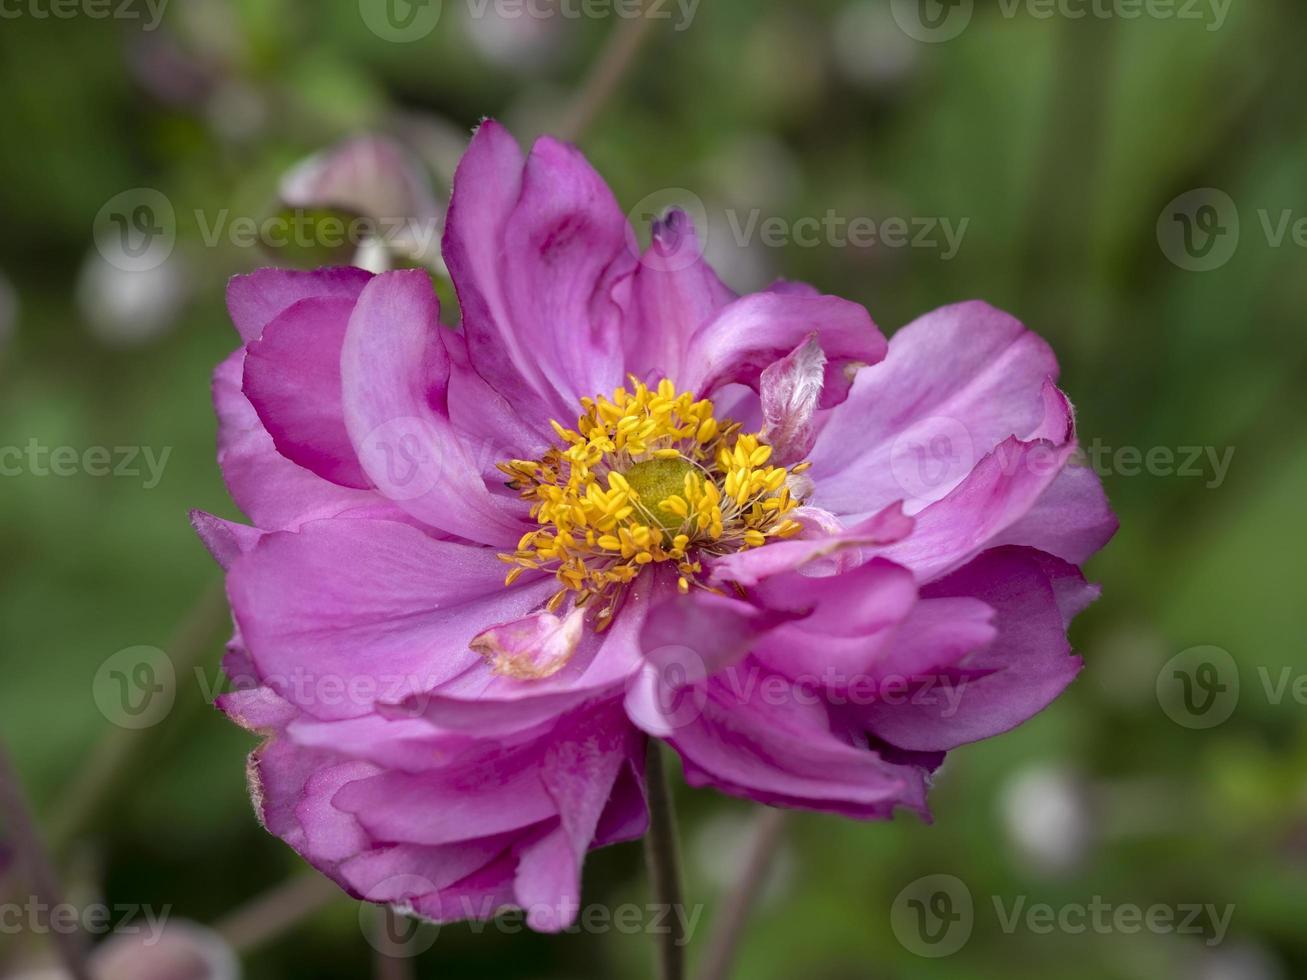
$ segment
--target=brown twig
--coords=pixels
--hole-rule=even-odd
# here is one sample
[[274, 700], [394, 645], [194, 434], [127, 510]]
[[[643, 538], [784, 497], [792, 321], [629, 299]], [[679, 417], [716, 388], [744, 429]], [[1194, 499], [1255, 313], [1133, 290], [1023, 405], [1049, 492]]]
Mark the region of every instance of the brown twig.
[[592, 69], [571, 101], [555, 133], [560, 139], [576, 142], [585, 134], [611, 98], [630, 69], [653, 24], [654, 18], [650, 16], [650, 1], [646, 0], [641, 5], [639, 15], [623, 20], [613, 29]]
[[789, 815], [787, 811], [771, 808], [761, 808], [757, 815], [747, 853], [740, 875], [723, 901], [722, 919], [716, 929], [698, 976], [702, 980], [725, 980], [729, 976], [744, 930], [780, 844]]

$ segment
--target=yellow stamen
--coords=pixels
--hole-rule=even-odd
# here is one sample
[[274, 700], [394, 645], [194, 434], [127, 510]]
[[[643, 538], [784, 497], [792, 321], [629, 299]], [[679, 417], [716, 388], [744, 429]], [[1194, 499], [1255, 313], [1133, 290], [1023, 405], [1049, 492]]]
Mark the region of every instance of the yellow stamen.
[[797, 533], [802, 525], [784, 516], [799, 505], [786, 485], [790, 474], [807, 468], [807, 463], [788, 469], [770, 464], [772, 449], [759, 434], [741, 434], [739, 423], [715, 418], [712, 402], [678, 390], [665, 378], [653, 389], [632, 377], [630, 389], [620, 387], [609, 397], [583, 398], [575, 430], [549, 421], [560, 442], [537, 460], [508, 460], [497, 466], [528, 502], [539, 527], [521, 537], [516, 553], [499, 556], [512, 565], [507, 585], [528, 569], [550, 571], [562, 587], [546, 605], [554, 613], [571, 597], [577, 606], [593, 602], [600, 610], [591, 625], [603, 630], [615, 615], [624, 591], [646, 565], [674, 561], [681, 593], [700, 586], [701, 556], [714, 556], [751, 548]]

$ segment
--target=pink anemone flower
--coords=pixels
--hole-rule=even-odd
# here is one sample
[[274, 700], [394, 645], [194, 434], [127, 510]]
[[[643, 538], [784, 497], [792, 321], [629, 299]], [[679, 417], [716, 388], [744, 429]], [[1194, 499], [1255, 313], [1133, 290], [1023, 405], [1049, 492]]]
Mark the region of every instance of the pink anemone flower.
[[937, 310], [885, 339], [861, 306], [792, 282], [738, 297], [700, 259], [695, 231], [679, 210], [654, 223], [651, 246], [642, 253], [613, 194], [575, 148], [544, 137], [525, 156], [503, 127], [488, 121], [478, 129], [456, 175], [442, 251], [462, 308], [459, 328], [443, 328], [427, 272], [262, 271], [232, 280], [227, 303], [243, 344], [215, 373], [219, 461], [231, 493], [253, 527], [195, 513], [196, 529], [225, 570], [236, 629], [225, 666], [237, 685], [219, 704], [232, 719], [266, 738], [249, 760], [250, 789], [263, 824], [354, 895], [441, 922], [522, 907], [535, 930], [565, 929], [579, 908], [581, 863], [589, 849], [644, 834], [643, 758], [650, 735], [679, 752], [688, 782], [770, 804], [882, 819], [901, 806], [925, 814], [928, 782], [948, 749], [1008, 730], [1047, 706], [1078, 673], [1066, 626], [1096, 594], [1077, 569], [1116, 529], [1096, 475], [1078, 462], [1072, 406], [1055, 385], [1058, 365], [1049, 346], [1011, 317], [977, 301]]

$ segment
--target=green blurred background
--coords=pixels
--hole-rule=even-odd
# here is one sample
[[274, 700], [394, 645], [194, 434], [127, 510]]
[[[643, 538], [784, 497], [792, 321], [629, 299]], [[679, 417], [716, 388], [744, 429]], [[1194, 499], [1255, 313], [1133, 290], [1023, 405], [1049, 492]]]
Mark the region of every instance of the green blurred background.
[[[790, 276], [864, 303], [887, 334], [932, 307], [977, 296], [1013, 312], [1054, 343], [1086, 446], [1094, 443], [1122, 531], [1088, 570], [1105, 594], [1073, 628], [1089, 667], [1061, 702], [1018, 732], [951, 754], [934, 788], [935, 823], [862, 824], [797, 814], [745, 939], [737, 975], [750, 978], [1032, 977], [1268, 980], [1307, 976], [1307, 713], [1292, 684], [1307, 671], [1303, 513], [1307, 474], [1307, 251], [1291, 229], [1307, 214], [1306, 7], [1296, 0], [1160, 5], [1075, 3], [704, 0], [689, 17], [670, 4], [579, 142], [627, 208], [667, 188], [692, 188], [709, 213], [710, 255], [738, 291]], [[467, 133], [486, 114], [505, 120], [523, 142], [560, 124], [623, 18], [512, 15], [520, 7], [446, 0], [438, 25], [419, 40], [397, 44], [368, 28], [369, 1], [170, 0], [156, 30], [139, 2], [140, 19], [38, 16], [42, 0], [22, 0], [0, 22], [0, 446], [172, 447], [162, 477], [0, 476], [0, 728], [58, 849], [69, 892], [78, 899], [172, 907], [172, 916], [212, 924], [302, 868], [292, 851], [257, 828], [245, 790], [243, 758], [253, 741], [204, 703], [224, 638], [216, 569], [186, 524], [192, 506], [235, 517], [216, 466], [208, 374], [235, 343], [221, 300], [228, 275], [296, 257], [204, 240], [203, 225], [222, 212], [259, 218], [275, 212], [278, 177], [298, 160], [354, 132], [387, 132], [424, 162], [440, 199]], [[544, 937], [449, 926], [415, 962], [419, 977], [639, 977], [652, 975], [651, 940], [617, 933]], [[246, 977], [368, 977], [371, 957], [354, 903], [342, 898], [245, 957]], [[749, 830], [748, 805], [688, 789], [680, 793], [689, 901], [708, 904], [690, 952], [704, 948]], [[960, 247], [750, 242], [733, 242], [727, 214], [743, 225], [755, 208], [760, 219], [838, 216], [967, 222]], [[1113, 906], [1233, 905], [1228, 934], [1005, 929], [998, 905], [1086, 906], [1097, 897]], [[106, 201], [141, 186], [160, 190], [177, 210], [177, 248], [160, 268], [139, 275], [112, 269], [94, 250], [92, 225]], [[96, 671], [117, 650], [161, 646], [180, 664], [176, 706], [153, 728], [124, 731], [96, 707]], [[972, 937], [949, 957], [920, 958], [894, 929], [894, 899], [916, 878], [955, 875], [976, 903]], [[598, 852], [587, 865], [587, 902], [648, 901], [638, 845]], [[1162, 229], [1181, 227], [1168, 202], [1201, 187], [1200, 208], [1217, 207], [1225, 237], [1190, 270]], [[1209, 658], [1226, 682], [1217, 725], [1176, 708], [1174, 681]], [[1192, 445], [1231, 461], [1222, 474], [1204, 451], [1195, 472], [1137, 472], [1128, 450], [1171, 449], [1178, 469]], [[0, 974], [44, 950], [28, 938], [0, 934]], [[942, 18], [946, 41], [913, 38], [912, 11]], [[201, 684], [183, 652], [198, 646]]]

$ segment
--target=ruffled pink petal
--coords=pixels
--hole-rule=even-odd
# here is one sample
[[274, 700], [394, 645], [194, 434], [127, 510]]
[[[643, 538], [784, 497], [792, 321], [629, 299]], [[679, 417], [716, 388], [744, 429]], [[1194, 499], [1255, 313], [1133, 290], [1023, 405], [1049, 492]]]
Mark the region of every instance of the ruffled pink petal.
[[725, 792], [771, 805], [795, 806], [863, 819], [887, 819], [898, 805], [926, 813], [924, 772], [915, 767], [890, 763], [872, 749], [833, 729], [824, 705], [758, 664], [754, 670], [735, 670], [705, 683], [702, 710], [695, 719], [679, 727], [669, 740], [683, 758], [687, 782], [694, 786], [713, 786]]
[[622, 331], [623, 312], [612, 298], [615, 286], [633, 273], [637, 259], [629, 250], [627, 220], [604, 181], [576, 148], [544, 136], [532, 147], [523, 172], [521, 195], [503, 233], [504, 284], [511, 329], [574, 416], [579, 398], [610, 390], [626, 381]]
[[945, 750], [1005, 732], [1030, 718], [1057, 697], [1078, 674], [1083, 662], [1072, 654], [1066, 636], [1067, 614], [1082, 607], [1094, 595], [1074, 567], [1029, 549], [1005, 548], [986, 552], [970, 564], [928, 588], [933, 597], [964, 596], [986, 603], [996, 611], [997, 637], [985, 649], [963, 659], [951, 675], [955, 696], [872, 704], [860, 712], [860, 721], [884, 740], [902, 748], [917, 751]]
[[1073, 458], [1044, 491], [1026, 513], [991, 542], [991, 547], [1008, 544], [1032, 547], [1049, 553], [1074, 564], [1081, 564], [1107, 544], [1119, 527], [1119, 522], [1112, 510], [1097, 474]]
[[787, 355], [814, 333], [827, 359], [823, 384], [822, 407], [837, 405], [847, 396], [851, 379], [848, 371], [857, 365], [877, 363], [886, 353], [887, 343], [863, 307], [834, 296], [816, 295], [803, 291], [768, 292], [748, 295], [728, 305], [693, 335], [676, 380], [679, 387], [709, 398], [720, 386], [742, 382], [757, 391], [763, 369]]
[[640, 635], [643, 659], [638, 672], [629, 677], [624, 704], [627, 715], [640, 729], [656, 737], [668, 738], [685, 723], [687, 712], [692, 716], [697, 713], [696, 702], [707, 679], [739, 662], [759, 640], [786, 624], [807, 614], [810, 610], [768, 609], [731, 597], [708, 592], [697, 592], [660, 603], [652, 612]]
[[915, 515], [916, 526], [910, 536], [879, 551], [884, 557], [911, 568], [919, 581], [927, 582], [966, 563], [1027, 514], [1052, 483], [1075, 451], [1072, 412], [1064, 397], [1049, 383], [1045, 389], [1046, 414], [1030, 442], [1011, 437], [982, 459], [979, 465], [951, 492]]
[[850, 527], [836, 530], [813, 523], [798, 537], [727, 555], [706, 563], [713, 581], [748, 586], [784, 572], [806, 568], [813, 570], [829, 560], [861, 548], [876, 549], [911, 540], [915, 520], [904, 515], [898, 503], [891, 505]]
[[476, 733], [488, 738], [506, 736], [543, 723], [579, 705], [618, 695], [643, 662], [640, 635], [651, 603], [662, 597], [676, 594], [671, 583], [648, 574], [630, 594], [612, 625], [601, 635], [585, 627], [575, 650], [559, 670], [547, 677], [528, 679], [497, 673], [487, 665], [479, 665], [437, 690], [408, 700], [398, 710], [403, 713], [419, 715], [446, 730]]
[[864, 514], [901, 499], [912, 514], [957, 487], [986, 454], [1011, 435], [1027, 440], [1044, 415], [1041, 389], [1046, 379], [1057, 377], [1058, 364], [1049, 346], [1015, 319], [981, 302], [970, 302], [944, 308], [925, 315], [893, 335], [885, 360], [859, 372], [847, 401], [831, 413], [809, 456], [816, 490], [813, 503], [841, 515]]
[[349, 322], [342, 355], [345, 423], [363, 469], [381, 493], [424, 523], [474, 541], [501, 546], [514, 545], [524, 529], [525, 503], [492, 493], [484, 482], [479, 454], [495, 448], [470, 446], [459, 437], [445, 411], [450, 365], [440, 334], [437, 300], [426, 272], [412, 270], [384, 273], [371, 281], [360, 297]]
[[537, 931], [554, 932], [571, 925], [580, 907], [581, 868], [614, 785], [630, 758], [643, 749], [643, 739], [638, 737], [616, 705], [588, 717], [580, 736], [551, 743], [543, 761], [541, 778], [559, 813], [559, 828], [522, 850], [514, 889], [519, 904], [528, 911], [528, 925]]
[[258, 339], [266, 325], [297, 301], [312, 298], [336, 298], [355, 300], [372, 276], [368, 271], [351, 267], [337, 267], [309, 271], [266, 268], [231, 278], [227, 290], [227, 304], [230, 316], [243, 341], [248, 344]]
[[341, 486], [365, 489], [371, 486], [358, 461], [344, 423], [341, 380], [341, 350], [355, 301], [343, 298], [311, 298], [293, 304], [266, 325], [260, 337], [248, 345], [244, 365], [243, 390], [280, 453], [293, 462]]
[[213, 396], [218, 419], [218, 461], [232, 499], [257, 527], [266, 530], [294, 529], [304, 522], [349, 513], [379, 517], [402, 517], [399, 510], [374, 493], [341, 487], [282, 457], [242, 390], [245, 350], [237, 350], [214, 371]]
[[228, 575], [228, 594], [245, 643], [261, 677], [307, 713], [326, 720], [368, 714], [378, 702], [398, 704], [408, 695], [429, 691], [474, 665], [479, 658], [467, 645], [489, 623], [517, 618], [540, 606], [556, 586], [547, 580], [507, 589], [502, 586], [502, 564], [489, 549], [433, 539], [411, 526], [392, 522], [354, 519], [308, 523], [297, 533], [267, 534], [253, 551], [235, 560]]
[[651, 384], [677, 375], [694, 332], [737, 297], [717, 276], [700, 254], [700, 246], [692, 220], [681, 209], [673, 209], [653, 222], [650, 248], [644, 253], [632, 279], [632, 310], [625, 331], [627, 369]]
[[632, 272], [636, 259], [628, 250], [626, 220], [605, 184], [575, 149], [548, 138], [539, 141], [525, 161], [511, 134], [490, 119], [480, 126], [455, 175], [444, 245], [445, 260], [458, 293], [471, 362], [492, 387], [522, 404], [525, 418], [570, 420], [576, 413], [578, 398], [610, 390], [623, 379], [620, 312], [610, 295], [617, 283]]
[[482, 751], [471, 753], [461, 762], [430, 772], [416, 773], [388, 770], [344, 786], [334, 797], [333, 806], [356, 816], [360, 824], [378, 841], [434, 846], [522, 830], [557, 816], [556, 806], [547, 791], [540, 774], [541, 748], [529, 746], [506, 750], [488, 743]]
[[774, 461], [777, 465], [788, 466], [804, 460], [811, 450], [817, 435], [815, 416], [822, 392], [826, 361], [825, 355], [813, 334], [784, 358], [766, 367], [762, 372], [760, 391], [762, 411], [765, 422], [763, 437], [774, 449]]
[[[368, 901], [400, 907], [415, 907], [424, 900], [437, 900], [442, 891], [452, 903], [458, 901], [458, 883], [495, 865], [511, 846], [514, 835], [502, 834], [445, 845], [427, 846], [406, 844], [386, 845], [360, 851], [341, 864], [339, 873], [351, 890]], [[452, 915], [450, 919], [485, 918], [478, 903], [469, 902], [461, 915]], [[505, 879], [511, 885], [511, 875]]]

